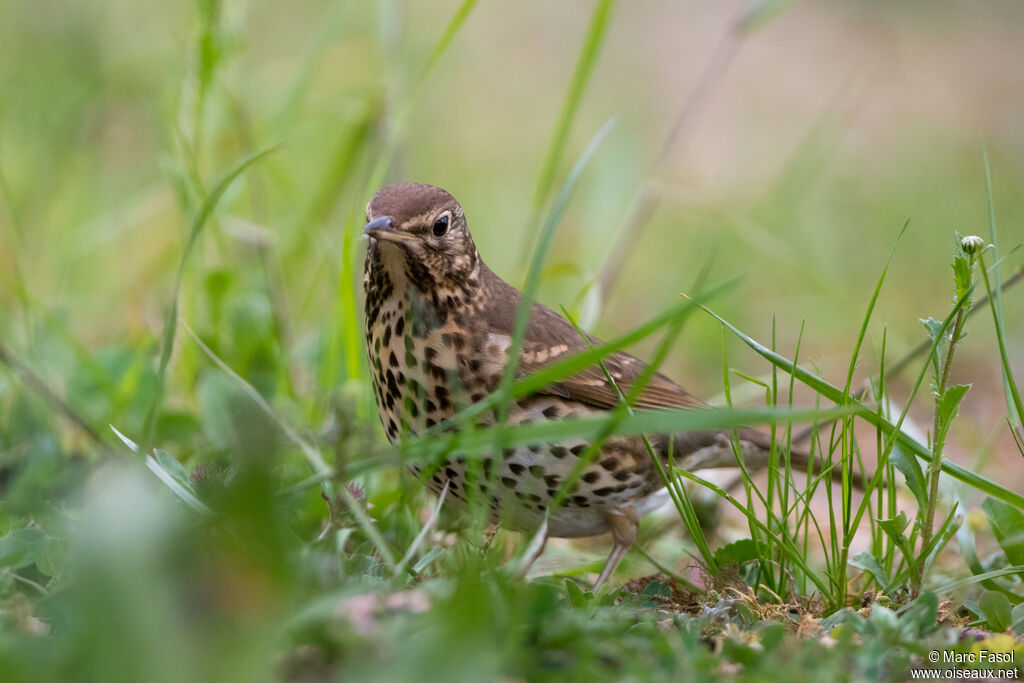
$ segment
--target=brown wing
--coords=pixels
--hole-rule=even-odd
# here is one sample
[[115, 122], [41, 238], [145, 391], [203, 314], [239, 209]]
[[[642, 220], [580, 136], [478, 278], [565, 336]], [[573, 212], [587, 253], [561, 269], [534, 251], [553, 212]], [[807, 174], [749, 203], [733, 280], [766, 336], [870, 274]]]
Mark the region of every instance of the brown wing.
[[[529, 374], [545, 366], [585, 351], [589, 348], [571, 323], [550, 309], [540, 304], [534, 304], [525, 335], [519, 370], [520, 375]], [[732, 446], [720, 439], [724, 433], [716, 429], [675, 434], [675, 449], [679, 464], [687, 469], [735, 466], [735, 456]], [[595, 365], [547, 387], [540, 392], [575, 400], [600, 409], [608, 409], [620, 403], [618, 392], [607, 380], [600, 366]], [[484, 267], [489, 294], [483, 310], [492, 334], [510, 336], [521, 294]], [[644, 408], [708, 407], [663, 374], [656, 373], [633, 405]], [[627, 353], [619, 352], [607, 356], [603, 362], [618, 387], [626, 395], [646, 366], [643, 361]], [[771, 437], [754, 429], [740, 428], [737, 433], [749, 469], [760, 469], [767, 466]], [[806, 469], [811, 456], [804, 450], [793, 448], [790, 452], [790, 463], [794, 468]], [[863, 488], [863, 480], [856, 474], [852, 482], [859, 488]], [[601, 346], [600, 339], [587, 335], [592, 345]], [[723, 443], [723, 448], [709, 450], [706, 446]], [[842, 472], [833, 468], [833, 478], [840, 479]], [[699, 454], [699, 460], [688, 461], [684, 458]], [[820, 472], [821, 464], [816, 457], [816, 470]], [[725, 434], [731, 438], [731, 430]]]
[[[588, 346], [574, 327], [565, 318], [539, 303], [534, 303], [525, 335], [519, 366], [519, 375], [526, 375], [546, 366], [588, 350]], [[540, 392], [574, 400], [602, 409], [609, 409], [620, 403], [619, 393], [608, 380], [600, 365], [596, 364], [547, 387]], [[649, 381], [634, 403], [635, 408], [654, 408], [705, 407], [703, 403], [663, 374], [657, 372]], [[492, 334], [511, 335], [520, 293], [487, 270], [489, 290], [496, 305], [487, 305], [485, 311]], [[617, 352], [603, 358], [603, 364], [623, 394], [628, 394], [647, 365], [639, 359], [625, 352]], [[596, 347], [604, 344], [601, 340], [588, 335], [591, 344]]]

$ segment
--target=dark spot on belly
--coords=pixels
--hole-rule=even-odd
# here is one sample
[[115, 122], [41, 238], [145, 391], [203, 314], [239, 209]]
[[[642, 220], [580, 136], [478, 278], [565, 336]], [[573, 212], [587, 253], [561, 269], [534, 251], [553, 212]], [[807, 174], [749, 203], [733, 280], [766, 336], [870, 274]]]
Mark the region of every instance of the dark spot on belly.
[[590, 471], [583, 475], [581, 479], [586, 483], [592, 484], [596, 482], [600, 478], [600, 474], [595, 471]]
[[522, 474], [525, 470], [525, 467], [523, 465], [516, 463], [509, 463], [509, 470], [514, 474], [518, 476]]
[[404, 404], [406, 410], [415, 420], [419, 415], [419, 409], [417, 405], [412, 398], [407, 396], [405, 399]]

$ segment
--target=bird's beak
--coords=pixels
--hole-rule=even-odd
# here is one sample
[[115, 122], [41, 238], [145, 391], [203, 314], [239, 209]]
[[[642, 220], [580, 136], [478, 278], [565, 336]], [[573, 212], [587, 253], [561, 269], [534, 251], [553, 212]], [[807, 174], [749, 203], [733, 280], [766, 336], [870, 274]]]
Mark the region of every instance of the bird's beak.
[[416, 239], [414, 235], [394, 227], [389, 216], [382, 216], [369, 221], [364, 228], [364, 234], [379, 240], [385, 240], [398, 242], [410, 239]]

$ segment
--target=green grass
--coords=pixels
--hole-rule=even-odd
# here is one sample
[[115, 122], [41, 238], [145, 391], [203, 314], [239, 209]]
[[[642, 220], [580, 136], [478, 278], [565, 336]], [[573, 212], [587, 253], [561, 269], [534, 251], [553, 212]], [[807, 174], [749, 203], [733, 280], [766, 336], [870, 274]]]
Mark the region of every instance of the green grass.
[[[690, 176], [715, 160], [685, 154], [685, 170], [656, 163], [681, 101], [706, 113], [686, 126], [695, 150], [713, 134], [719, 96], [739, 98], [752, 87], [746, 54], [829, 18], [794, 4], [766, 2], [715, 25], [741, 49], [693, 95], [693, 78], [668, 83], [650, 26], [670, 27], [675, 8], [596, 1], [581, 10], [552, 10], [547, 4], [300, 2], [286, 13], [270, 2], [163, 5], [116, 0], [103, 9], [10, 4], [0, 25], [0, 428], [0, 679], [120, 681], [349, 680], [900, 680], [932, 650], [1023, 652], [1008, 634], [1024, 634], [1024, 435], [1020, 428], [1021, 266], [1020, 141], [1010, 129], [987, 126], [981, 149], [974, 121], [909, 120], [854, 152], [834, 112], [801, 120], [769, 115], [730, 133], [753, 147], [724, 190]], [[460, 197], [487, 262], [533, 297], [557, 306], [609, 341], [524, 378], [512, 371], [495, 394], [397, 449], [384, 442], [366, 375], [360, 309], [362, 207], [378, 185], [394, 180], [435, 181]], [[642, 522], [639, 541], [607, 588], [589, 591], [610, 542], [550, 542], [527, 581], [521, 571], [541, 537], [488, 529], [480, 509], [461, 514], [426, 494], [406, 464], [436, 465], [454, 452], [472, 459], [516, 443], [760, 424], [778, 445], [767, 473], [752, 472], [737, 458], [738, 484], [688, 469], [682, 453], [662, 472], [675, 505]], [[708, 411], [633, 411], [628, 400], [606, 417], [479, 431], [476, 418], [622, 349], [632, 350], [717, 404]], [[592, 292], [641, 187], [657, 193], [658, 209], [640, 220], [615, 292]], [[881, 8], [833, 9], [899, 25], [908, 39], [947, 49], [942, 26], [959, 11], [945, 6], [906, 16]], [[803, 140], [778, 157], [769, 182], [749, 182], [742, 171], [762, 163], [759, 131]], [[785, 457], [792, 443], [811, 447], [821, 460], [810, 477], [795, 473]], [[1003, 45], [982, 14], [957, 29]], [[986, 249], [967, 254], [958, 241], [948, 248], [957, 233], [985, 235]], [[507, 55], [512, 34], [530, 25], [530, 50]], [[696, 44], [673, 58], [705, 64], [709, 47]], [[778, 101], [801, 100], [766, 70], [755, 80], [778, 82]], [[793, 51], [752, 56], [767, 67]], [[959, 635], [974, 626], [981, 646]]]

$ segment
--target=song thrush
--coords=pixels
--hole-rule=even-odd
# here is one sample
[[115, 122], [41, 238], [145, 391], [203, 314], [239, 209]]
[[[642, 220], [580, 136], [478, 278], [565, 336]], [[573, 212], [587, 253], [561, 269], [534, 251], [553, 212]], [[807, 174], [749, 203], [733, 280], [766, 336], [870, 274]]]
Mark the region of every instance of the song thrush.
[[[480, 400], [498, 388], [506, 363], [521, 293], [486, 267], [474, 244], [462, 208], [446, 190], [423, 184], [401, 184], [381, 188], [367, 205], [365, 233], [370, 238], [365, 263], [365, 336], [379, 415], [392, 443], [438, 424], [466, 405]], [[640, 437], [608, 438], [558, 509], [550, 512], [547, 534], [559, 537], [584, 537], [611, 531], [615, 545], [596, 583], [595, 590], [609, 577], [636, 537], [639, 518], [661, 503], [663, 483]], [[484, 460], [484, 481], [494, 482], [494, 490], [487, 490], [493, 520], [520, 531], [539, 527], [562, 482], [589, 444], [579, 440], [508, 449], [492, 460]], [[515, 402], [507, 412], [508, 425], [608, 412], [620, 402], [619, 392], [596, 365]], [[587, 349], [586, 342], [566, 319], [541, 304], [533, 302], [518, 364], [519, 376]], [[649, 438], [656, 455], [666, 460], [671, 439], [674, 459], [693, 468], [736, 465], [731, 431], [691, 431]], [[634, 403], [637, 409], [650, 409], [706, 406], [666, 376], [656, 373]], [[437, 494], [447, 485], [449, 498], [463, 504], [468, 494], [466, 462], [453, 458], [427, 477], [427, 485]], [[620, 352], [606, 357], [603, 364], [621, 391], [627, 392], [646, 365], [634, 356]], [[770, 439], [752, 428], [738, 431], [740, 451], [751, 466], [765, 465]], [[806, 454], [791, 453], [793, 465], [807, 465]]]

